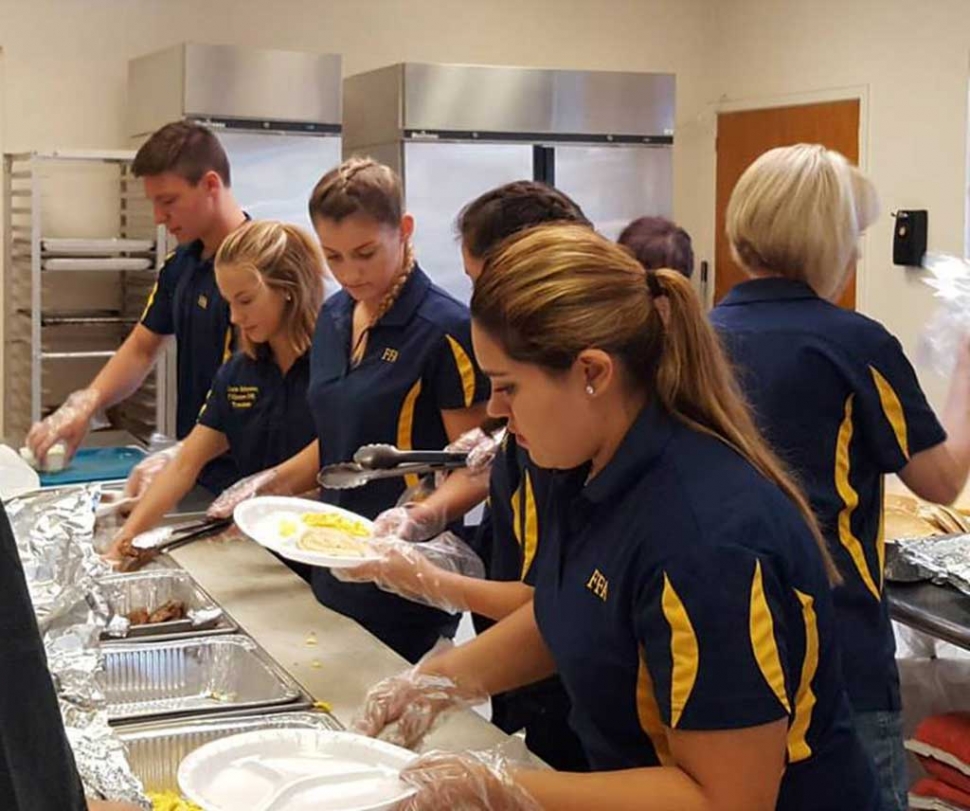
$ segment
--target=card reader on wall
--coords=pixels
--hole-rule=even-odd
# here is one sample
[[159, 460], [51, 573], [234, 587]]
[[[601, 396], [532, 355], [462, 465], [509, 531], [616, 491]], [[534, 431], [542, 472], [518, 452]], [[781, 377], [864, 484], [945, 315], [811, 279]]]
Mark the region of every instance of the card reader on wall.
[[894, 213], [895, 219], [893, 250], [893, 261], [895, 265], [920, 267], [927, 248], [928, 214], [927, 210], [899, 210]]

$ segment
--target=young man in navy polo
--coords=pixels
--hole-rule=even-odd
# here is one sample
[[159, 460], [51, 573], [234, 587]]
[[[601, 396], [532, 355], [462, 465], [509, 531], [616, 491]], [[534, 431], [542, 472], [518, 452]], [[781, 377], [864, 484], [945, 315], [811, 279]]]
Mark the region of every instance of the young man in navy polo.
[[[176, 435], [181, 440], [191, 431], [218, 368], [229, 355], [232, 341], [228, 307], [219, 294], [213, 271], [213, 257], [224, 238], [247, 219], [232, 195], [229, 161], [214, 133], [195, 123], [173, 122], [155, 132], [137, 152], [133, 165], [134, 175], [143, 178], [146, 196], [151, 200], [156, 223], [163, 224], [179, 243], [161, 270], [140, 320], [123, 344], [87, 388], [73, 393], [59, 410], [32, 428], [26, 442], [41, 463], [54, 442], [64, 441], [69, 459], [83, 440], [94, 414], [125, 399], [140, 387], [162, 353], [168, 336], [176, 336], [178, 389]], [[238, 478], [229, 458], [219, 458], [206, 469], [200, 482], [215, 493]]]

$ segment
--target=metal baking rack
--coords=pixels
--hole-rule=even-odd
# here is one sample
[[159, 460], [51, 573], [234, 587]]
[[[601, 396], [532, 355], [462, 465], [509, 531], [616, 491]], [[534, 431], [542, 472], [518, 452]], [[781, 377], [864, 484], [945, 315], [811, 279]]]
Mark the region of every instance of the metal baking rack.
[[[115, 352], [138, 320], [165, 256], [165, 229], [155, 225], [151, 205], [130, 169], [135, 152], [124, 150], [58, 151], [5, 154], [3, 180], [4, 218], [4, 436], [10, 441], [19, 441], [33, 423], [60, 405], [71, 391], [86, 384]], [[110, 426], [146, 439], [154, 430], [166, 430], [164, 359], [137, 393], [105, 416]]]

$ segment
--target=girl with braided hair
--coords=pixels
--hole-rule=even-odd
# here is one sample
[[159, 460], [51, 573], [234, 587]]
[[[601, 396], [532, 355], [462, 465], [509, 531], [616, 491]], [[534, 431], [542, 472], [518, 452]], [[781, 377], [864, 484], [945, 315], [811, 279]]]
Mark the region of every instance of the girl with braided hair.
[[[402, 182], [393, 170], [369, 158], [353, 157], [323, 176], [312, 192], [308, 209], [328, 267], [343, 289], [325, 303], [318, 318], [311, 348], [308, 401], [317, 437], [305, 450], [252, 483], [243, 497], [260, 492], [300, 493], [312, 488], [320, 466], [349, 461], [363, 444], [386, 443], [405, 449], [441, 448], [481, 422], [489, 389], [472, 356], [469, 309], [434, 284], [416, 262], [410, 242], [416, 224], [404, 209]], [[402, 599], [370, 584], [339, 582], [328, 569], [314, 568], [311, 585], [319, 602], [355, 620], [404, 657], [415, 662], [442, 637], [453, 637], [459, 615]], [[323, 491], [323, 500], [372, 519], [393, 507], [416, 481], [411, 477], [378, 480], [358, 489]], [[435, 494], [437, 502], [427, 507], [429, 534], [455, 523], [482, 498], [480, 485], [462, 471], [450, 477], [446, 490]]]
[[[340, 578], [374, 582], [382, 589], [427, 604], [472, 612], [476, 631], [481, 633], [531, 599], [537, 568], [542, 506], [550, 480], [549, 472], [534, 467], [511, 433], [499, 443], [487, 436], [489, 427], [475, 433], [483, 440], [475, 448], [492, 441], [492, 458], [482, 466], [482, 480], [487, 479], [488, 504], [473, 546], [485, 563], [486, 579], [472, 578], [436, 566], [410, 546], [390, 546], [379, 561], [339, 572]], [[571, 223], [593, 228], [579, 206], [563, 192], [537, 181], [514, 181], [486, 192], [462, 208], [456, 222], [466, 274], [475, 282], [480, 274], [486, 258], [504, 241], [520, 231], [546, 223]], [[525, 729], [527, 747], [554, 768], [572, 771], [587, 771], [588, 763], [579, 740], [568, 724], [569, 700], [558, 678], [550, 678], [529, 687], [492, 696], [492, 723], [510, 734]], [[395, 531], [405, 535], [409, 528], [405, 526]]]

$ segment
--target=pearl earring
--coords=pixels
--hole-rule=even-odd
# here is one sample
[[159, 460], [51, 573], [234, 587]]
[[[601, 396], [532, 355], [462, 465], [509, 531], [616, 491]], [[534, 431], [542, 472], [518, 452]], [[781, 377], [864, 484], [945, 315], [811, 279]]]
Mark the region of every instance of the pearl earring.
[[595, 392], [594, 388], [591, 384], [587, 384], [585, 390], [588, 395], [592, 396]]

